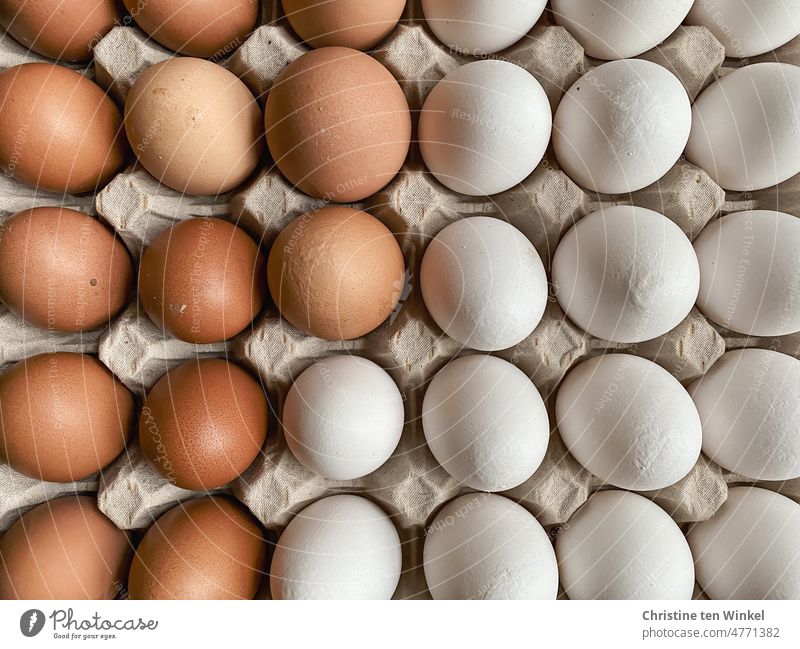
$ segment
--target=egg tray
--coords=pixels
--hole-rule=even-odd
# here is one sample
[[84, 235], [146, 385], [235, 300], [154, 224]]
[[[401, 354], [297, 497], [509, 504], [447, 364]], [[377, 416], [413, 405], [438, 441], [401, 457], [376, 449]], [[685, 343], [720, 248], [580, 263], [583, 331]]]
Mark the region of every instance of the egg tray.
[[[800, 177], [773, 188], [748, 194], [726, 194], [702, 170], [681, 159], [660, 182], [630, 195], [610, 196], [587, 193], [572, 182], [558, 167], [551, 149], [533, 174], [518, 187], [490, 198], [465, 197], [447, 190], [426, 172], [415, 145], [401, 173], [382, 191], [353, 207], [367, 210], [385, 223], [398, 237], [409, 271], [409, 281], [398, 309], [379, 329], [355, 341], [329, 342], [305, 336], [281, 320], [271, 304], [248, 331], [225, 343], [195, 346], [166, 336], [146, 318], [135, 299], [107, 330], [78, 334], [61, 334], [30, 327], [0, 305], [0, 367], [40, 352], [59, 350], [96, 354], [140, 399], [167, 369], [197, 356], [228, 356], [261, 375], [273, 410], [265, 451], [241, 477], [223, 490], [242, 501], [267, 528], [277, 533], [309, 502], [334, 493], [359, 493], [377, 501], [392, 517], [403, 540], [404, 570], [395, 598], [427, 597], [421, 561], [425, 526], [443, 503], [465, 491], [437, 463], [426, 446], [419, 418], [426, 382], [453, 357], [470, 353], [442, 334], [425, 310], [415, 279], [426, 243], [447, 224], [466, 216], [483, 215], [506, 219], [531, 239], [547, 266], [560, 237], [580, 217], [604, 206], [630, 204], [657, 210], [672, 219], [692, 239], [713, 217], [741, 209], [778, 209], [800, 216]], [[283, 399], [295, 377], [316, 360], [344, 352], [363, 356], [388, 369], [404, 396], [407, 422], [398, 449], [386, 464], [366, 478], [342, 483], [323, 479], [299, 465], [287, 448], [279, 424]], [[0, 176], [0, 219], [34, 205], [62, 205], [102, 216], [120, 234], [135, 260], [153, 236], [177, 221], [197, 216], [215, 216], [237, 223], [268, 248], [281, 229], [295, 217], [323, 203], [296, 191], [274, 169], [263, 170], [237, 190], [216, 198], [185, 196], [164, 187], [138, 166], [130, 166], [95, 196], [65, 196], [37, 191]], [[532, 335], [515, 347], [496, 354], [528, 373], [545, 399], [552, 422], [556, 386], [569, 369], [586, 358], [609, 351], [633, 353], [659, 363], [685, 384], [703, 375], [727, 348], [768, 347], [800, 357], [800, 335], [763, 339], [730, 334], [711, 324], [696, 310], [667, 335], [638, 345], [609, 343], [592, 337], [572, 325], [551, 297], [542, 321]], [[73, 484], [44, 483], [21, 475], [0, 463], [0, 530], [6, 529], [26, 508], [68, 492], [96, 492], [100, 508], [122, 529], [143, 530], [163, 511], [195, 493], [174, 487], [144, 460], [134, 436], [126, 452], [98, 476]], [[429, 33], [416, 0], [408, 4], [403, 21], [372, 54], [399, 78], [413, 112], [418, 112], [430, 88], [449, 71], [472, 59], [451, 52]], [[553, 534], [602, 483], [571, 458], [557, 432], [553, 432], [544, 462], [531, 479], [504, 494], [522, 503]], [[525, 40], [493, 57], [512, 61], [530, 71], [543, 85], [554, 110], [565, 90], [594, 64], [566, 31], [545, 14]], [[240, 76], [261, 100], [282, 68], [307, 50], [287, 25], [276, 0], [264, 5], [261, 26], [221, 64]], [[94, 66], [84, 70], [122, 103], [138, 72], [172, 55], [134, 27], [117, 27], [96, 45]], [[724, 47], [703, 27], [681, 27], [659, 47], [641, 56], [665, 66], [678, 76], [692, 99], [715, 77], [739, 62], [724, 61]], [[689, 475], [674, 486], [646, 494], [682, 523], [708, 519], [726, 499], [728, 484], [748, 483], [702, 456]], [[40, 59], [5, 35], [0, 42], [0, 68]], [[800, 38], [762, 58], [800, 64]], [[759, 484], [800, 501], [800, 480]]]

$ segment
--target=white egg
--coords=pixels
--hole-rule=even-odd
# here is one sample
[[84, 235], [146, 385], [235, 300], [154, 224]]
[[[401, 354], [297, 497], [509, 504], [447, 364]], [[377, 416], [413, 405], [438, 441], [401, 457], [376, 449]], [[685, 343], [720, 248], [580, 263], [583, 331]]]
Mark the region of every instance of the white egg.
[[690, 131], [692, 115], [689, 99], [681, 82], [664, 67], [648, 61], [632, 59], [606, 63], [584, 74], [566, 93], [557, 109], [554, 120], [553, 145], [558, 162], [570, 178], [583, 187], [602, 193], [613, 194], [637, 191], [659, 180], [676, 163], [684, 149]]
[[491, 195], [510, 189], [528, 177], [542, 159], [549, 142], [552, 126], [552, 114], [546, 94], [537, 80], [523, 68], [508, 62], [496, 60], [483, 60], [466, 64], [447, 74], [430, 92], [424, 104], [419, 121], [420, 150], [426, 166], [441, 183], [454, 191], [473, 196]]
[[556, 400], [557, 425], [566, 446], [578, 462], [604, 482], [621, 488], [642, 491], [660, 489], [673, 484], [688, 474], [699, 457], [702, 439], [700, 418], [691, 397], [671, 374], [651, 361], [628, 354], [609, 354], [592, 358], [581, 363], [566, 376], [559, 389]]
[[800, 600], [800, 505], [786, 497], [765, 489], [746, 487], [729, 488], [727, 500], [710, 520], [694, 524], [687, 536], [695, 562], [697, 581], [707, 596], [714, 600], [737, 599], [757, 600], [764, 599]]
[[338, 480], [350, 480], [365, 476], [384, 464], [399, 443], [404, 423], [404, 408], [402, 396], [393, 380], [382, 368], [367, 359], [348, 355], [342, 355], [318, 361], [301, 373], [288, 392], [283, 409], [283, 425], [288, 446], [297, 459], [308, 469], [326, 478]]
[[781, 46], [800, 34], [800, 2], [796, 0], [697, 0], [688, 14], [686, 22], [692, 25], [700, 25], [708, 28], [725, 47], [727, 57], [740, 58], [760, 55]]
[[422, 420], [425, 438], [433, 455], [448, 473], [464, 485], [483, 491], [501, 491], [517, 486], [529, 478], [541, 464], [547, 448], [550, 429], [548, 416], [542, 399], [533, 383], [521, 370], [504, 360], [486, 355], [473, 355], [455, 359], [436, 374], [428, 387], [423, 401]]
[[702, 378], [691, 385], [689, 391], [696, 405], [701, 418], [703, 431], [703, 451], [711, 459], [726, 469], [756, 480], [788, 480], [800, 478], [800, 360], [777, 352], [759, 349], [732, 350], [723, 355]]
[[757, 210], [733, 213], [711, 222], [695, 240], [694, 245], [700, 267], [700, 288], [697, 303], [699, 309], [714, 322], [730, 330], [756, 336], [780, 336], [800, 331], [800, 229], [800, 220], [792, 215], [768, 210]]
[[440, 41], [457, 52], [470, 55], [479, 55], [497, 52], [514, 44], [530, 31], [541, 15], [546, 5], [546, 0], [422, 0], [422, 8], [427, 24]]
[[270, 588], [273, 599], [366, 599], [387, 600], [391, 598], [398, 584], [402, 565], [402, 554], [399, 536], [392, 522], [376, 504], [364, 498], [352, 495], [334, 495], [314, 502], [296, 515], [282, 534], [276, 546], [270, 569]]
[[552, 0], [552, 9], [556, 22], [566, 27], [574, 37], [584, 48], [587, 55], [596, 58], [610, 60], [634, 57], [658, 45], [678, 28], [692, 5], [692, 0]]
[[439, 232], [426, 249], [420, 269], [420, 286], [426, 307], [436, 323], [446, 334], [462, 345], [482, 351], [497, 351], [514, 346], [529, 336], [540, 322], [547, 303], [548, 287], [544, 266], [535, 248], [523, 234], [505, 221], [487, 217], [471, 217], [456, 221]]
[[650, 599], [670, 600], [691, 599], [694, 586], [694, 570], [691, 552], [680, 529], [667, 513], [647, 498], [628, 492], [611, 490], [596, 493], [575, 513], [557, 537], [556, 548], [561, 582], [569, 599], [592, 599], [615, 600]]
[[490, 494], [467, 494], [454, 499], [443, 507], [426, 533], [423, 553], [425, 578], [433, 598], [451, 600], [475, 599], [488, 600], [555, 599], [558, 591], [558, 570], [555, 554], [548, 535], [533, 515], [516, 503], [501, 496]]
[[736, 191], [750, 191], [762, 189], [778, 184], [800, 172], [800, 110], [800, 67], [774, 62], [751, 65], [735, 70], [709, 86], [696, 100], [693, 107], [692, 128], [686, 149], [687, 158], [702, 168], [724, 189]]
[[687, 315], [695, 303], [699, 286], [699, 267], [691, 242], [675, 223], [657, 212], [640, 207], [618, 206], [590, 213], [569, 230], [559, 244], [553, 258], [552, 275], [558, 301], [568, 316], [580, 327], [596, 337], [615, 342], [640, 342], [663, 335], [679, 324]]

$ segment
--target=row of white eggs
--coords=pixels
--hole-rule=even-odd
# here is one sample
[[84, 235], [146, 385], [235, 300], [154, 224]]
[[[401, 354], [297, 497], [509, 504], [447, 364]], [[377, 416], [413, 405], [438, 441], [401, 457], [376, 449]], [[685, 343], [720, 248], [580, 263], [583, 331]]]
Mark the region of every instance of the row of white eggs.
[[[728, 57], [740, 58], [760, 55], [781, 46], [800, 34], [800, 4], [792, 0], [672, 0], [665, 2], [642, 0], [551, 0], [551, 10], [557, 23], [566, 27], [584, 48], [587, 55], [597, 59], [614, 60], [637, 56], [658, 45], [683, 23], [707, 27], [724, 46]], [[456, 51], [477, 55], [495, 53], [512, 45], [524, 37], [543, 13], [548, 0], [422, 0], [422, 7], [427, 23], [439, 40]]]
[[607, 62], [587, 72], [567, 90], [553, 117], [544, 89], [528, 71], [501, 59], [470, 62], [447, 74], [429, 93], [419, 119], [420, 150], [426, 166], [444, 186], [466, 195], [484, 196], [506, 191], [526, 179], [542, 160], [551, 138], [556, 159], [567, 175], [581, 187], [607, 195], [634, 192], [659, 181], [673, 166], [683, 153], [726, 190], [752, 191], [774, 186], [800, 172], [800, 115], [795, 107], [800, 103], [800, 67], [774, 62], [753, 64], [736, 70], [711, 84], [692, 105], [682, 84], [667, 68], [638, 58]]
[[[686, 537], [667, 513], [647, 498], [625, 491], [600, 491], [589, 498], [557, 535], [554, 552], [549, 536], [531, 513], [509, 499], [491, 494], [468, 494], [455, 498], [442, 508], [426, 531], [423, 554], [424, 573], [430, 594], [436, 599], [555, 599], [560, 582], [570, 599], [691, 599], [696, 579], [706, 595], [713, 599], [800, 599], [800, 505], [783, 496], [760, 488], [735, 487], [713, 519], [691, 525]], [[311, 504], [294, 518], [277, 543], [270, 571], [272, 597], [279, 599], [389, 599], [394, 595], [403, 567], [401, 544], [396, 529], [384, 512], [372, 502], [356, 495], [334, 495]]]
[[[621, 353], [593, 357], [577, 365], [559, 386], [555, 402], [556, 426], [565, 444], [576, 460], [605, 484], [641, 492], [665, 488], [684, 478], [694, 467], [702, 451], [723, 468], [753, 480], [791, 480], [800, 476], [800, 360], [771, 350], [747, 349], [726, 352], [702, 378], [685, 388], [668, 372], [648, 359]], [[548, 446], [551, 426], [543, 400], [529, 378], [515, 365], [493, 356], [477, 354], [457, 358], [438, 372], [429, 384], [422, 403], [421, 423], [428, 446], [438, 463], [460, 484], [486, 492], [505, 491], [526, 482], [540, 466]], [[282, 414], [287, 443], [297, 459], [308, 469], [328, 479], [353, 480], [369, 474], [385, 463], [397, 447], [404, 425], [403, 399], [388, 373], [372, 362], [355, 356], [339, 356], [316, 362], [299, 376], [288, 393]]]

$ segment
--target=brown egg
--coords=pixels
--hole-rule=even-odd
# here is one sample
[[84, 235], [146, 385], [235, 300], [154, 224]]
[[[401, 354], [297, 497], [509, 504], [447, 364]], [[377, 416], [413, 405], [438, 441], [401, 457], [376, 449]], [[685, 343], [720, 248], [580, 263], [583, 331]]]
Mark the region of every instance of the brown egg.
[[253, 599], [263, 575], [266, 552], [266, 543], [260, 525], [243, 506], [232, 500], [220, 497], [203, 497], [179, 504], [161, 516], [147, 532], [138, 547], [130, 569], [129, 590], [132, 599]]
[[198, 218], [184, 221], [159, 234], [144, 251], [140, 262], [139, 291], [144, 309], [153, 322], [175, 337], [188, 342], [211, 343], [226, 340], [244, 330], [253, 320], [263, 306], [265, 295], [265, 263], [257, 243], [242, 230], [226, 221], [209, 218]]
[[58, 352], [37, 355], [17, 363], [0, 376], [0, 459], [7, 461], [12, 468], [28, 476], [54, 482], [71, 482], [88, 477], [111, 463], [124, 449], [134, 418], [134, 401], [131, 394], [99, 360], [85, 354]]
[[251, 92], [240, 79], [220, 65], [196, 58], [175, 57], [149, 67], [137, 77], [127, 97], [125, 105], [125, 128], [132, 147], [142, 165], [158, 180], [178, 191], [201, 195], [213, 195], [231, 190], [243, 182], [257, 167], [263, 151], [263, 126], [261, 112]]
[[114, 232], [89, 215], [69, 209], [54, 207], [40, 207], [21, 212], [7, 219], [0, 227], [0, 300], [13, 312], [35, 326], [50, 330], [73, 332], [90, 330], [107, 324], [126, 304], [132, 287], [132, 266], [129, 254]]
[[347, 207], [328, 207], [299, 216], [282, 230], [271, 249], [268, 262], [269, 288], [282, 316], [298, 329], [310, 335], [330, 340], [346, 340], [359, 337], [373, 330], [389, 317], [400, 299], [404, 283], [404, 258], [392, 232], [373, 216]]
[[223, 359], [205, 359], [188, 361], [166, 373], [155, 385], [147, 396], [139, 421], [139, 435], [142, 451], [159, 472], [179, 487], [195, 490], [208, 490], [223, 486], [241, 475], [258, 455], [266, 437], [268, 421], [268, 405], [260, 383], [242, 368]]
[[253, 29], [258, 17], [258, 0], [145, 0], [124, 0], [125, 6], [134, 17], [137, 24], [155, 40], [166, 47], [182, 54], [204, 58], [221, 58], [235, 50], [246, 38]]
[[24, 514], [0, 539], [0, 600], [17, 599], [69, 599], [90, 600], [113, 599], [124, 589], [124, 582], [133, 552], [127, 533], [117, 528], [99, 509], [95, 497], [70, 495], [43, 503]]
[[38, 189], [57, 192], [78, 193], [92, 191], [103, 187], [123, 165], [128, 154], [119, 109], [100, 87], [77, 73], [59, 65], [44, 63], [30, 63], [13, 67], [0, 73], [0, 167], [6, 174]]
[[75, 62], [91, 59], [93, 46], [121, 20], [121, 13], [115, 0], [0, 0], [0, 24], [18, 41], [26, 47], [49, 58]]
[[370, 49], [390, 33], [402, 15], [406, 4], [406, 0], [372, 0], [368, 2], [361, 0], [338, 0], [334, 2], [327, 0], [282, 0], [283, 7], [291, 26], [306, 43], [313, 47], [339, 46], [362, 50]]
[[404, 163], [409, 147], [411, 128], [410, 112], [403, 91], [389, 71], [370, 56], [348, 48], [333, 47], [308, 52], [287, 66], [277, 78], [268, 95], [265, 119], [269, 148], [279, 169], [290, 182], [309, 195], [332, 202], [351, 202], [361, 200], [377, 192], [393, 179]]

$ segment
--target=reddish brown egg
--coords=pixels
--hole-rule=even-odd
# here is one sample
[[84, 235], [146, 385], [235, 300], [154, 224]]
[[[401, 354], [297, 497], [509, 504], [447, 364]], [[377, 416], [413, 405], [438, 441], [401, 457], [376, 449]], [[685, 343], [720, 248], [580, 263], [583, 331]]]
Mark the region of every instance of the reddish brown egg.
[[71, 332], [90, 330], [107, 324], [126, 305], [132, 286], [132, 265], [128, 252], [112, 230], [93, 217], [73, 210], [56, 207], [40, 207], [21, 212], [7, 219], [0, 227], [0, 300], [12, 311], [31, 324], [44, 329]]
[[329, 207], [302, 215], [287, 225], [279, 235], [271, 249], [268, 264], [268, 278], [270, 291], [283, 317], [298, 329], [310, 335], [330, 340], [346, 340], [359, 337], [373, 330], [389, 317], [398, 303], [404, 287], [404, 257], [391, 231], [372, 215], [346, 207]]
[[133, 550], [126, 533], [118, 528], [98, 509], [96, 499], [88, 496], [66, 496], [38, 505], [18, 519], [0, 539], [0, 600], [13, 599], [71, 599], [90, 600], [113, 599], [124, 589], [124, 582]]
[[196, 490], [208, 490], [223, 486], [238, 477], [257, 457], [266, 437], [268, 421], [268, 405], [260, 383], [242, 368], [223, 359], [199, 359], [188, 361], [166, 373], [155, 385], [147, 396], [139, 421], [139, 434], [142, 451], [159, 472], [179, 487]]
[[352, 49], [337, 47], [329, 47], [308, 52], [287, 66], [274, 82], [267, 99], [265, 117], [269, 149], [277, 166], [290, 182], [309, 195], [334, 202], [351, 202], [361, 200], [377, 192], [393, 179], [404, 163], [409, 147], [411, 128], [410, 112], [402, 89], [389, 71], [370, 56]]
[[128, 138], [142, 166], [159, 181], [180, 192], [202, 195], [214, 195], [232, 190], [246, 180], [257, 167], [263, 152], [263, 120], [260, 108], [251, 92], [238, 77], [221, 66], [205, 60], [187, 57], [173, 57], [149, 67], [138, 76], [126, 98], [125, 109], [125, 127]]
[[182, 54], [204, 58], [222, 58], [236, 49], [253, 29], [257, 19], [259, 3], [255, 0], [145, 0], [124, 0], [125, 5], [139, 26], [155, 40], [166, 47]]
[[265, 295], [265, 262], [256, 242], [240, 228], [220, 219], [200, 218], [184, 221], [159, 234], [144, 251], [140, 262], [139, 291], [143, 307], [153, 322], [175, 337], [188, 342], [207, 343], [223, 341], [243, 331], [253, 320], [263, 306]]
[[121, 20], [121, 14], [116, 0], [0, 0], [0, 24], [18, 41], [26, 47], [49, 58], [67, 61], [84, 61], [91, 58], [93, 46]]
[[93, 357], [77, 353], [58, 352], [37, 355], [18, 362], [0, 376], [0, 459], [7, 461], [12, 468], [28, 476], [54, 482], [71, 482], [88, 477], [111, 463], [124, 449], [134, 418], [134, 400], [131, 394], [102, 363]]
[[402, 14], [406, 4], [406, 0], [341, 0], [333, 2], [329, 0], [282, 0], [283, 7], [291, 26], [305, 42], [313, 47], [338, 46], [362, 50], [371, 48], [388, 35], [395, 26]]
[[44, 63], [30, 63], [9, 68], [0, 74], [0, 167], [4, 173], [38, 189], [57, 192], [80, 193], [95, 190], [106, 184], [125, 162], [128, 153], [119, 109], [101, 88], [78, 73], [59, 65]]
[[263, 575], [266, 553], [266, 545], [260, 525], [243, 506], [227, 498], [203, 497], [177, 505], [159, 518], [142, 539], [131, 566], [129, 581], [130, 596], [134, 599], [253, 599]]

